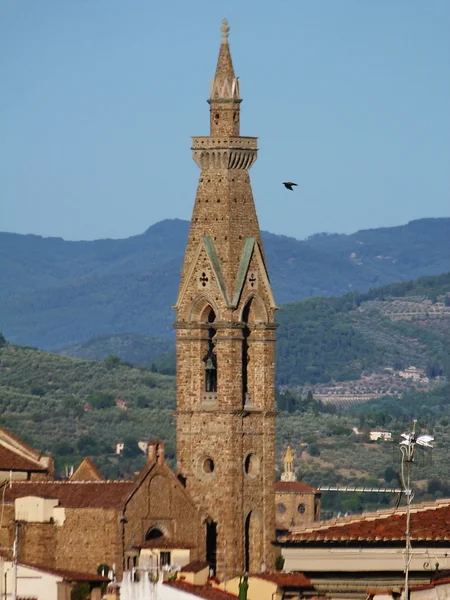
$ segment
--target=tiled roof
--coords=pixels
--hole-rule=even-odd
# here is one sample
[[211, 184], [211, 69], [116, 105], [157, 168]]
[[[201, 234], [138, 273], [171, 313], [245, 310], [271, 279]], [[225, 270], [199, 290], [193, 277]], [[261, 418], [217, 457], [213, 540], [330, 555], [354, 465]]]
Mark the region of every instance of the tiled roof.
[[205, 568], [209, 568], [209, 563], [203, 561], [195, 560], [197, 561], [192, 561], [180, 569], [180, 572], [184, 572], [197, 573], [205, 569]]
[[417, 591], [422, 590], [431, 589], [439, 585], [446, 585], [450, 584], [450, 578], [448, 577], [443, 577], [426, 584], [421, 584], [415, 585], [410, 587], [410, 591]]
[[165, 585], [172, 587], [199, 597], [200, 598], [208, 600], [236, 600], [238, 596], [213, 587], [193, 585], [182, 581], [177, 580], [172, 582], [166, 582]]
[[70, 481], [101, 481], [105, 479], [99, 470], [89, 457], [85, 457], [70, 478]]
[[30, 496], [57, 499], [62, 507], [81, 508], [120, 508], [136, 484], [132, 481], [90, 481], [86, 482], [74, 481], [51, 481], [49, 482], [13, 482], [10, 488], [8, 484], [5, 494], [5, 502], [12, 502], [16, 499]]
[[33, 448], [21, 439], [14, 434], [9, 430], [4, 427], [0, 426], [0, 438], [9, 438], [15, 442], [22, 448], [22, 450], [26, 451], [36, 458], [36, 460], [40, 458], [41, 453], [37, 450]]
[[289, 482], [287, 481], [277, 481], [275, 484], [275, 492], [288, 493], [288, 492], [295, 493], [309, 493], [320, 494], [320, 491], [302, 482], [298, 481]]
[[47, 467], [34, 460], [27, 458], [0, 444], [0, 470], [7, 471], [31, 471], [35, 472], [39, 471], [47, 471]]
[[[297, 529], [278, 538], [279, 543], [313, 542], [321, 541], [328, 542], [353, 541], [366, 541], [370, 542], [385, 541], [405, 541], [406, 517], [406, 507], [400, 509], [381, 511], [331, 521], [327, 521], [307, 526], [301, 530]], [[411, 539], [417, 541], [450, 541], [450, 499], [430, 503], [411, 506], [411, 518], [410, 527]]]
[[291, 587], [302, 588], [312, 588], [313, 586], [311, 580], [302, 573], [275, 572], [273, 573], [265, 573], [251, 574], [251, 577], [257, 578], [273, 582], [281, 588]]
[[46, 566], [35, 564], [29, 564], [21, 562], [19, 564], [25, 567], [34, 569], [64, 578], [64, 579], [72, 581], [89, 582], [105, 582], [109, 581], [109, 578], [97, 574], [87, 573], [83, 573], [64, 569], [60, 569], [50, 568]]

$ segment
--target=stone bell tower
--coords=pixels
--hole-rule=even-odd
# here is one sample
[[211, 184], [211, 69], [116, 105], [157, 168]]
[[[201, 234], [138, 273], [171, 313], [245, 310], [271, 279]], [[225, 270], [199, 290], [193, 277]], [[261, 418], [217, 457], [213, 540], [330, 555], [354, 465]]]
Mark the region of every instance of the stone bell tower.
[[257, 572], [274, 567], [273, 541], [275, 537], [274, 469], [275, 401], [274, 396], [275, 329], [274, 316], [276, 308], [269, 281], [248, 171], [257, 158], [257, 138], [240, 136], [240, 103], [239, 81], [234, 72], [228, 41], [229, 27], [224, 19], [221, 30], [222, 36], [217, 68], [210, 90], [210, 136], [193, 137], [192, 149], [194, 160], [201, 169], [176, 306], [177, 390], [177, 470], [180, 478], [205, 515], [205, 552], [207, 559], [221, 579], [246, 571]]

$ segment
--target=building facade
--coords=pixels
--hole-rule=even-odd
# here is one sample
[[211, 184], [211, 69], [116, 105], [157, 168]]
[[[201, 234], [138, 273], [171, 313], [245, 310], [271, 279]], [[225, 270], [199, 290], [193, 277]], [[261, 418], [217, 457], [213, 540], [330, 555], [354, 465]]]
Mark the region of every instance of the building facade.
[[275, 402], [274, 397], [275, 355], [275, 304], [270, 285], [248, 171], [257, 158], [257, 139], [240, 135], [240, 103], [239, 79], [235, 75], [228, 42], [228, 25], [224, 20], [218, 62], [210, 93], [210, 136], [193, 137], [193, 158], [201, 169], [176, 306], [177, 392], [177, 467], [180, 478], [197, 505], [206, 514], [205, 523], [206, 557], [221, 578], [248, 570], [255, 572], [265, 568], [273, 569], [275, 528], [274, 469]]
[[277, 533], [287, 532], [298, 526], [320, 520], [320, 512], [321, 492], [314, 488], [300, 481], [297, 481], [294, 466], [294, 458], [290, 446], [287, 446], [286, 452], [284, 458], [284, 470], [281, 476], [281, 481], [275, 482], [276, 524]]

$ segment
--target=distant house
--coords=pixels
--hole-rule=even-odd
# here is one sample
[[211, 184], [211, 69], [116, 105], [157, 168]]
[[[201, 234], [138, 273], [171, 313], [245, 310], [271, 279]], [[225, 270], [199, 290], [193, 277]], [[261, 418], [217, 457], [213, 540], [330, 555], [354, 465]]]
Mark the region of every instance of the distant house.
[[116, 398], [115, 403], [117, 407], [123, 410], [126, 410], [128, 407], [128, 402], [129, 401], [118, 398]]
[[387, 431], [381, 430], [373, 430], [375, 431], [370, 431], [370, 440], [372, 441], [376, 441], [380, 439], [384, 440], [385, 441], [391, 441], [392, 439], [392, 433]]
[[116, 448], [115, 452], [117, 455], [121, 455], [122, 454], [125, 447], [125, 445], [123, 442], [120, 442], [116, 443]]

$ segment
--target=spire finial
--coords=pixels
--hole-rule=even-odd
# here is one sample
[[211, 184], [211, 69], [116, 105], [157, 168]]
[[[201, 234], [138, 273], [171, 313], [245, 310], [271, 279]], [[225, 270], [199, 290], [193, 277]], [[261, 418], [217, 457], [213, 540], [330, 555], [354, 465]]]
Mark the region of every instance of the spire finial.
[[228, 35], [230, 28], [228, 25], [228, 22], [225, 18], [224, 20], [223, 18], [221, 27], [222, 39], [222, 43], [228, 44]]

